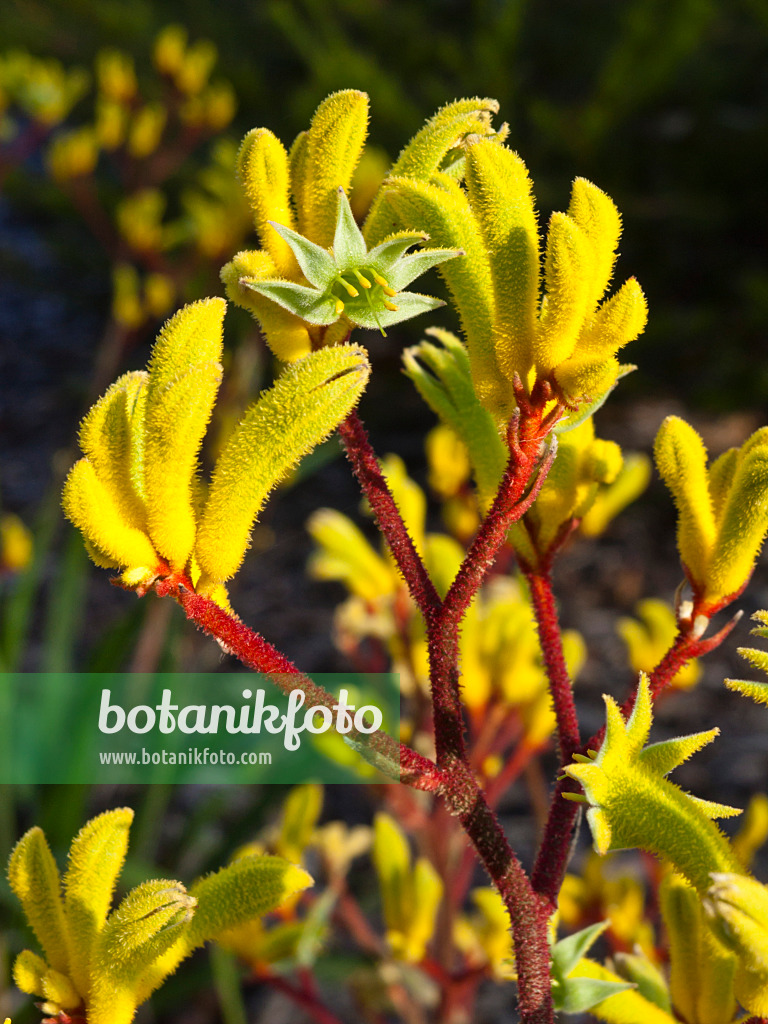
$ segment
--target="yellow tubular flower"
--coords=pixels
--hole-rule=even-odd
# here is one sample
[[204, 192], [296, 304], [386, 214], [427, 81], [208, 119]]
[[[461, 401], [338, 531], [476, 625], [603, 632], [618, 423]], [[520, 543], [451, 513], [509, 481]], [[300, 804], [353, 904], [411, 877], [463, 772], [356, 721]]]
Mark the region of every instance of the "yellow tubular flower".
[[[648, 599], [638, 603], [636, 609], [639, 619], [621, 618], [617, 624], [617, 630], [627, 647], [631, 667], [637, 672], [644, 672], [650, 674], [671, 646], [678, 632], [678, 624], [673, 610], [661, 600]], [[692, 659], [677, 674], [673, 679], [671, 685], [678, 689], [689, 689], [695, 685], [701, 675], [701, 668], [697, 659]]]
[[668, 935], [670, 959], [670, 989], [674, 1006], [689, 1024], [730, 1024], [735, 1014], [734, 977], [736, 962], [734, 955], [715, 938], [707, 922], [699, 896], [680, 875], [671, 872], [663, 880], [659, 893], [661, 911]]
[[740, 447], [725, 453], [708, 468], [706, 450], [699, 435], [683, 420], [671, 415], [663, 422], [656, 439], [654, 452], [659, 472], [672, 493], [678, 510], [677, 540], [682, 563], [701, 607], [701, 614], [712, 614], [739, 594], [748, 581], [768, 528], [768, 427], [757, 431]]
[[[496, 417], [507, 420], [512, 410], [511, 385], [516, 373], [530, 392], [537, 380], [547, 380], [569, 408], [605, 397], [621, 374], [615, 352], [639, 335], [646, 321], [646, 301], [637, 283], [631, 278], [611, 298], [603, 299], [611, 277], [621, 227], [618, 212], [609, 197], [585, 179], [575, 179], [568, 213], [556, 212], [550, 218], [545, 246], [541, 248], [529, 177], [522, 161], [497, 138], [474, 136], [465, 139], [466, 192], [445, 185], [442, 175], [433, 174], [431, 184], [411, 180], [402, 173], [387, 180], [387, 200], [404, 227], [425, 227], [439, 244], [460, 244], [467, 257], [440, 270], [452, 291], [466, 335], [477, 396]], [[466, 222], [467, 214], [482, 237], [482, 257], [473, 251], [473, 230]], [[543, 275], [540, 269], [540, 248], [544, 249]], [[541, 275], [545, 294], [538, 295]]]
[[249, 409], [219, 456], [205, 502], [200, 493], [206, 489], [197, 478], [197, 461], [221, 376], [222, 332], [225, 304], [222, 299], [208, 299], [186, 306], [165, 324], [154, 347], [148, 371], [123, 375], [89, 413], [82, 424], [80, 441], [85, 457], [75, 464], [65, 483], [63, 502], [66, 515], [83, 532], [89, 554], [99, 566], [122, 569], [122, 584], [134, 588], [147, 588], [160, 576], [183, 574], [202, 593], [228, 608], [223, 582], [237, 570], [248, 546], [251, 527], [267, 495], [303, 456], [330, 433], [357, 401], [367, 381], [369, 366], [364, 350], [347, 345], [318, 352], [297, 363]]
[[279, 857], [248, 857], [198, 881], [189, 893], [179, 881], [165, 880], [146, 881], [130, 891], [115, 909], [111, 910], [114, 890], [124, 862], [133, 812], [125, 807], [103, 813], [87, 823], [73, 841], [63, 885], [43, 832], [35, 827], [25, 834], [11, 853], [8, 880], [40, 942], [45, 958], [24, 949], [15, 960], [13, 978], [20, 989], [45, 1001], [38, 1006], [50, 1017], [87, 1019], [92, 1024], [130, 1024], [139, 1006], [195, 948], [271, 911], [313, 882], [309, 874]]

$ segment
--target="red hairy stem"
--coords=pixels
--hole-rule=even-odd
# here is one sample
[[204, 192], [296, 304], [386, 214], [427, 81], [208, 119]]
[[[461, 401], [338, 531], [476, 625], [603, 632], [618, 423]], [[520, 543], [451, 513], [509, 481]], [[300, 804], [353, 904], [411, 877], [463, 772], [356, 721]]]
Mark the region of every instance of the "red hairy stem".
[[556, 716], [561, 763], [563, 767], [571, 762], [572, 755], [581, 745], [578, 719], [573, 698], [572, 686], [564, 656], [561, 631], [549, 570], [525, 572], [529, 587], [540, 640], [541, 648]]
[[564, 792], [579, 792], [579, 786], [572, 780], [566, 778], [557, 780], [555, 787], [542, 839], [533, 868], [531, 879], [534, 890], [547, 900], [551, 911], [556, 910], [558, 897], [570, 856], [573, 833], [580, 805], [563, 797]]
[[472, 843], [489, 876], [500, 893], [510, 917], [518, 978], [518, 1001], [522, 1024], [553, 1024], [554, 1019], [551, 998], [550, 959], [547, 925], [551, 910], [549, 904], [535, 893], [525, 872], [510, 846], [497, 818], [485, 799], [472, 771], [466, 763], [457, 760], [445, 774], [444, 796]]
[[[524, 421], [520, 427], [520, 437], [513, 440], [510, 459], [493, 503], [482, 524], [444, 600], [444, 614], [455, 622], [462, 616], [483, 581], [507, 535], [509, 528], [522, 517], [536, 498], [556, 454], [556, 448], [553, 444], [547, 453], [543, 453], [544, 438], [538, 432], [538, 423], [532, 425]], [[538, 473], [530, 490], [525, 492], [538, 465]]]
[[[696, 635], [692, 625], [695, 619], [683, 621], [673, 643], [657, 666], [649, 675], [649, 687], [652, 700], [656, 699], [672, 682], [679, 671], [693, 659], [705, 656], [718, 647], [728, 636], [742, 617], [742, 613], [738, 612], [729, 622], [716, 633], [707, 638]], [[625, 719], [629, 718], [635, 705], [639, 684], [636, 684], [630, 696], [620, 708]], [[604, 726], [586, 745], [585, 749], [599, 749], [605, 731]]]
[[[310, 679], [269, 642], [208, 598], [194, 593], [190, 580], [179, 576], [171, 576], [155, 584], [155, 590], [160, 596], [169, 595], [176, 599], [190, 619], [201, 629], [216, 639], [226, 652], [235, 656], [244, 664], [255, 671], [269, 675], [271, 680], [286, 694], [297, 688], [305, 694], [308, 704], [327, 707], [332, 711], [339, 700]], [[363, 738], [375, 753], [400, 766], [401, 781], [421, 790], [434, 791], [441, 787], [442, 776], [434, 762], [380, 731]]]
[[354, 473], [370, 505], [379, 528], [386, 540], [415, 602], [427, 620], [435, 614], [441, 605], [439, 596], [410, 535], [390, 491], [370, 442], [364, 426], [357, 413], [354, 409], [338, 428]]

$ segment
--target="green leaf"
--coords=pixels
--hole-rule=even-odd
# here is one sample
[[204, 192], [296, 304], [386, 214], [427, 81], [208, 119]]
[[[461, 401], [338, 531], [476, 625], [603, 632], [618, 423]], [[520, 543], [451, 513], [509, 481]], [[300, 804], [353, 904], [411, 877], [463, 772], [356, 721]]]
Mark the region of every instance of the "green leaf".
[[440, 341], [440, 346], [425, 341], [404, 352], [405, 373], [413, 382], [422, 397], [433, 410], [466, 444], [475, 474], [482, 507], [487, 508], [493, 499], [504, 471], [508, 456], [491, 414], [481, 403], [474, 389], [467, 350], [457, 337], [449, 332], [434, 328], [427, 332]]
[[558, 987], [553, 987], [553, 1003], [556, 1011], [567, 1013], [577, 1013], [586, 1011], [612, 996], [636, 987], [629, 983], [614, 982], [597, 979], [585, 978], [572, 978], [560, 983]]
[[587, 927], [561, 940], [552, 946], [551, 951], [553, 974], [562, 981], [586, 954], [598, 937], [606, 931], [610, 922], [603, 921]]

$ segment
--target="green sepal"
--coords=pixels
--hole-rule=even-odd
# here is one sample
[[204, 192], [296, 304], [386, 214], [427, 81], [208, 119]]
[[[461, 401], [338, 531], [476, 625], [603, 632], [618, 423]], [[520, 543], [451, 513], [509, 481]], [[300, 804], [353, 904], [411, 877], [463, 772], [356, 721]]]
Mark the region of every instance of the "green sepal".
[[272, 226], [290, 247], [305, 277], [314, 288], [325, 290], [338, 271], [333, 257], [329, 252], [295, 231], [285, 226], [275, 222], [270, 222]]
[[309, 324], [318, 325], [329, 325], [337, 321], [339, 317], [334, 300], [313, 288], [308, 287], [289, 281], [266, 280], [257, 282], [243, 280], [243, 286], [272, 301]]
[[299, 460], [328, 435], [356, 404], [368, 380], [370, 366], [364, 349], [347, 345], [319, 350], [290, 365], [272, 388], [263, 394], [249, 409], [226, 443], [216, 463], [206, 503], [200, 520], [196, 548], [196, 560], [211, 583], [223, 582], [236, 572], [246, 552], [253, 524], [270, 492]]
[[36, 936], [50, 965], [56, 970], [68, 975], [70, 959], [68, 937], [58, 869], [42, 829], [34, 826], [20, 839], [11, 854], [8, 867], [8, 879], [12, 890], [21, 903], [24, 913]]

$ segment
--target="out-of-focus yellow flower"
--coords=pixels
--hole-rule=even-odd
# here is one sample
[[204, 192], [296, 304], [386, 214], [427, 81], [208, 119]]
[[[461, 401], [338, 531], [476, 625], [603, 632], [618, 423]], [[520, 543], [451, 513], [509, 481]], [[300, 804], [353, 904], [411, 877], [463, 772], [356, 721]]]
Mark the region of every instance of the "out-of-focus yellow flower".
[[113, 151], [122, 145], [125, 140], [129, 113], [127, 107], [108, 97], [101, 95], [96, 100], [95, 122], [94, 129], [99, 145], [106, 151]]
[[622, 467], [622, 455], [619, 446], [612, 442], [596, 438], [593, 420], [590, 416], [582, 424], [560, 436], [557, 456], [534, 504], [521, 521], [512, 526], [510, 537], [517, 553], [529, 566], [536, 567], [560, 540], [571, 524], [581, 519], [591, 507], [601, 485], [609, 485], [615, 481]]
[[113, 295], [112, 302], [112, 315], [116, 322], [122, 326], [131, 330], [141, 325], [145, 319], [145, 313], [141, 303], [139, 276], [135, 267], [131, 264], [120, 263], [114, 266], [112, 276]]
[[47, 155], [48, 166], [51, 174], [57, 181], [62, 182], [89, 175], [94, 171], [98, 160], [99, 150], [98, 140], [94, 130], [90, 125], [58, 134], [52, 142]]
[[180, 65], [174, 73], [174, 82], [179, 90], [188, 95], [195, 95], [201, 92], [207, 84], [211, 71], [217, 60], [217, 48], [210, 40], [200, 40], [186, 48]]
[[[673, 643], [677, 634], [678, 626], [673, 610], [663, 601], [651, 598], [638, 602], [636, 609], [639, 619], [621, 618], [617, 624], [617, 630], [627, 646], [629, 661], [635, 671], [650, 674]], [[698, 682], [701, 672], [700, 663], [694, 658], [680, 670], [671, 682], [674, 687], [680, 689], [690, 689]]]
[[164, 107], [158, 103], [152, 103], [144, 106], [135, 113], [132, 119], [128, 130], [127, 149], [129, 154], [136, 159], [142, 159], [148, 156], [156, 150], [160, 143], [167, 119], [167, 113]]
[[600, 536], [618, 514], [643, 493], [647, 487], [651, 476], [651, 459], [643, 453], [629, 452], [624, 455], [623, 465], [617, 476], [612, 482], [601, 485], [598, 489], [591, 506], [582, 517], [579, 528], [581, 533], [588, 537]]
[[171, 24], [161, 30], [155, 40], [153, 51], [153, 59], [156, 67], [162, 74], [173, 76], [177, 74], [181, 68], [183, 63], [187, 39], [187, 31], [181, 25]]
[[232, 120], [236, 111], [237, 105], [235, 93], [232, 87], [228, 82], [221, 81], [212, 83], [204, 92], [201, 97], [203, 106], [205, 126], [212, 132], [223, 130]]
[[117, 208], [117, 222], [121, 235], [134, 250], [144, 253], [159, 252], [164, 248], [165, 234], [162, 222], [167, 200], [159, 189], [150, 188], [141, 190], [122, 199]]
[[386, 153], [378, 147], [366, 145], [353, 175], [351, 184], [350, 205], [356, 221], [360, 224], [364, 221], [372, 202], [387, 174], [391, 163]]
[[425, 446], [429, 470], [428, 483], [440, 499], [444, 500], [457, 494], [464, 485], [469, 481], [471, 469], [467, 447], [451, 428], [443, 424], [439, 424], [427, 434]]
[[508, 913], [497, 891], [489, 887], [475, 888], [471, 894], [474, 910], [468, 914], [459, 916], [454, 923], [454, 941], [473, 967], [487, 965], [493, 977], [499, 981], [514, 980], [516, 975], [513, 946]]
[[90, 80], [87, 72], [79, 68], [65, 69], [61, 63], [53, 59], [43, 60], [32, 56], [24, 51], [14, 50], [0, 56], [0, 89], [5, 95], [5, 104], [15, 103], [26, 114], [48, 129], [63, 122], [73, 107], [86, 91]]
[[123, 105], [129, 104], [136, 94], [138, 89], [138, 85], [133, 60], [129, 54], [113, 49], [104, 49], [98, 52], [96, 60], [97, 79], [100, 91], [107, 98]]
[[4, 513], [0, 518], [0, 571], [5, 571], [13, 573], [23, 570], [30, 562], [33, 552], [33, 543], [31, 533], [19, 517], [11, 513]]
[[616, 943], [625, 950], [633, 950], [637, 945], [652, 962], [657, 960], [653, 928], [646, 914], [645, 889], [640, 880], [631, 872], [622, 870], [621, 862], [612, 857], [600, 857], [591, 849], [586, 857], [580, 875], [566, 874], [558, 900], [561, 923], [569, 929], [577, 929], [592, 921], [607, 919], [610, 923], [610, 929]]
[[151, 316], [158, 317], [167, 314], [172, 307], [176, 296], [176, 288], [172, 280], [166, 275], [159, 273], [149, 273], [145, 279], [144, 284], [144, 296], [146, 309]]
[[407, 839], [394, 819], [383, 813], [376, 816], [374, 831], [373, 858], [379, 882], [388, 942], [394, 958], [414, 963], [421, 961], [434, 934], [436, 917], [443, 893], [443, 883], [432, 864], [426, 858], [418, 857], [412, 865]]
[[[497, 578], [483, 588], [465, 617], [460, 643], [463, 698], [470, 709], [481, 710], [492, 698], [517, 709], [525, 730], [525, 742], [534, 748], [546, 742], [556, 726], [546, 674], [543, 665], [532, 609], [519, 584], [509, 578]], [[584, 661], [585, 651], [583, 640], [575, 631], [565, 631], [563, 638], [565, 654], [571, 676], [575, 678]]]

